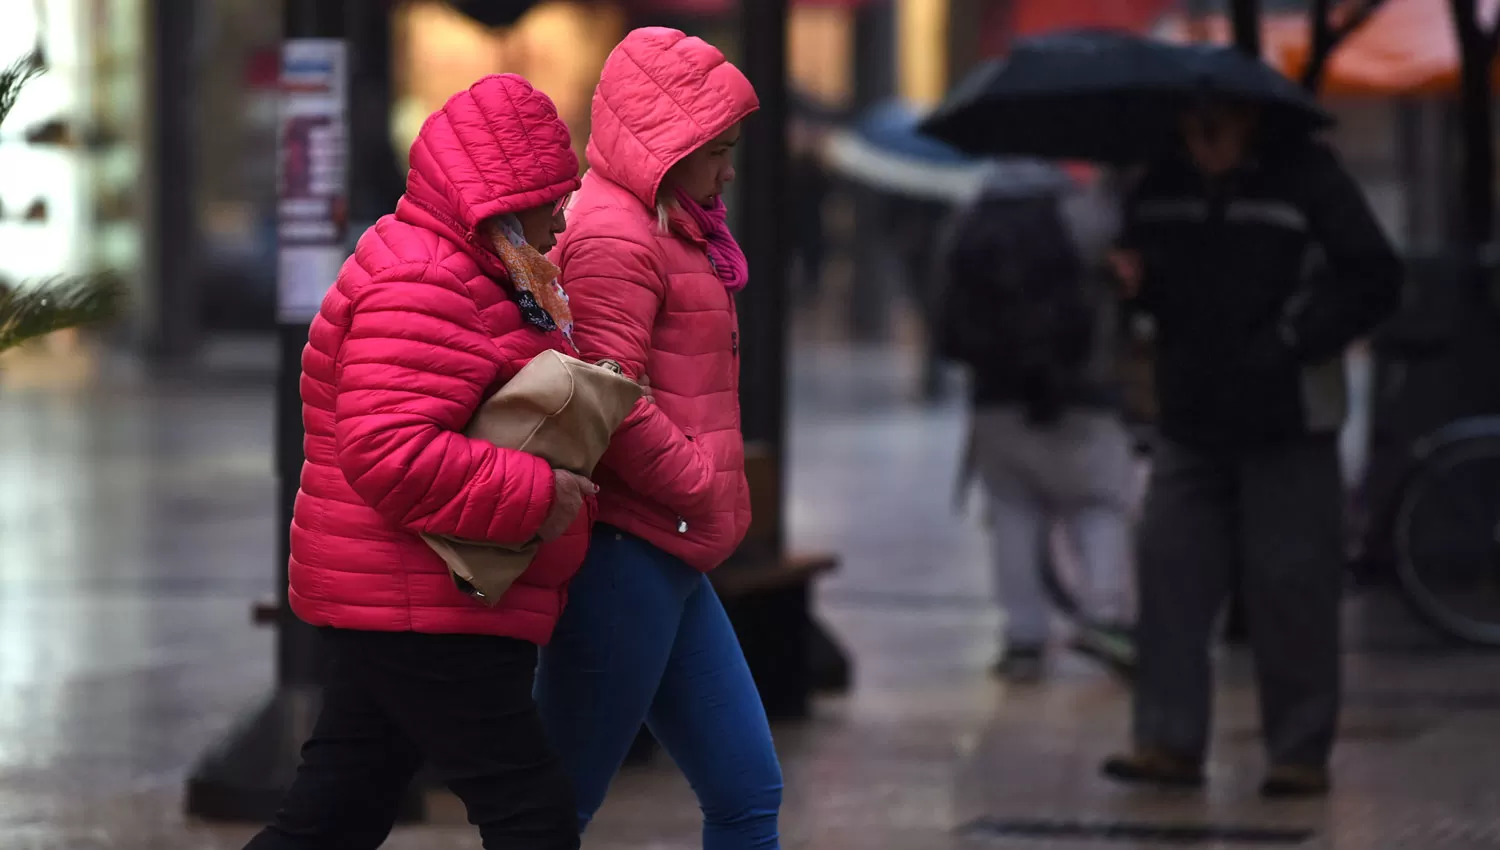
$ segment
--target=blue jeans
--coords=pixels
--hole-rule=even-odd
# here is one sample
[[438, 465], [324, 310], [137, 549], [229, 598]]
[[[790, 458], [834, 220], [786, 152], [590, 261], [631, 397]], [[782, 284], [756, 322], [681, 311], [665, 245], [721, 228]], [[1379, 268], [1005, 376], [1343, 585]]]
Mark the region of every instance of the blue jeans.
[[782, 795], [782, 777], [764, 709], [731, 624], [707, 577], [671, 555], [611, 527], [597, 527], [585, 564], [571, 585], [568, 603], [550, 644], [542, 651], [535, 693], [547, 733], [574, 782], [581, 827], [591, 820], [644, 721], [689, 780], [704, 814], [703, 850], [779, 849], [777, 821]]

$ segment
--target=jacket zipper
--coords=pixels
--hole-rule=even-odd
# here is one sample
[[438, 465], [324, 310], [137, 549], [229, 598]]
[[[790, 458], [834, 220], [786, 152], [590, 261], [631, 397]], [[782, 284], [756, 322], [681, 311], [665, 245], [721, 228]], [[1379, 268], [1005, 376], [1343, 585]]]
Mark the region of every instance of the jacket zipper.
[[[731, 335], [732, 361], [730, 377], [735, 398], [738, 399], [740, 388], [739, 339], [738, 306], [734, 297], [729, 294], [728, 299], [732, 328]], [[737, 403], [736, 406], [736, 427], [740, 426], [742, 420]]]
[[[689, 529], [689, 524], [683, 516], [679, 515], [676, 517], [677, 523], [677, 534], [686, 534]], [[690, 442], [695, 442], [694, 436], [690, 433], [684, 433], [686, 440]]]

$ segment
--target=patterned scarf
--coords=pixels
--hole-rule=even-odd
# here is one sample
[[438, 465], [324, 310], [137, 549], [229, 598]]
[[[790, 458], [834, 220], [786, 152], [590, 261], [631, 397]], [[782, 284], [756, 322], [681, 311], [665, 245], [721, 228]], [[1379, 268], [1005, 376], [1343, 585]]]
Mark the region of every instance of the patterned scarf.
[[573, 317], [567, 296], [557, 279], [560, 270], [525, 240], [524, 233], [519, 221], [512, 214], [499, 218], [499, 237], [493, 239], [493, 247], [509, 273], [523, 317], [527, 322], [544, 331], [559, 330], [572, 343]]

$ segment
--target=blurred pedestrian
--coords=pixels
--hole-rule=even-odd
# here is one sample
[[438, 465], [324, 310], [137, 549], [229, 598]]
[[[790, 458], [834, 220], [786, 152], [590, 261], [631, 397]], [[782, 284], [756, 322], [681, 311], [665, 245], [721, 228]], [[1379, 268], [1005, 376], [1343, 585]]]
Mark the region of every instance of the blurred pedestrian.
[[[1336, 435], [1345, 414], [1341, 406], [1342, 352], [1397, 307], [1401, 278], [1400, 263], [1354, 181], [1325, 146], [1308, 138], [1264, 134], [1255, 109], [1222, 101], [1203, 105], [1183, 117], [1181, 150], [1149, 167], [1127, 208], [1126, 232], [1115, 265], [1129, 296], [1156, 320], [1156, 385], [1162, 441], [1154, 457], [1139, 554], [1139, 667], [1134, 706], [1134, 750], [1106, 761], [1103, 772], [1121, 781], [1192, 787], [1200, 785], [1209, 741], [1211, 693], [1210, 637], [1235, 574], [1239, 576], [1256, 667], [1269, 769], [1261, 790], [1268, 797], [1326, 793], [1340, 699], [1341, 487]], [[1309, 276], [1315, 251], [1321, 255], [1323, 272]]]
[[987, 490], [998, 600], [1005, 613], [1005, 640], [994, 672], [1013, 681], [1035, 681], [1043, 674], [1052, 613], [1043, 587], [1043, 560], [1055, 525], [1060, 525], [1080, 561], [1087, 586], [1084, 617], [1074, 645], [1126, 673], [1133, 664], [1128, 605], [1129, 506], [1133, 463], [1131, 442], [1122, 420], [1114, 370], [1115, 297], [1097, 273], [1116, 218], [1106, 197], [1068, 185], [1068, 178], [1052, 166], [1020, 163], [994, 172], [975, 203], [956, 214], [950, 234], [936, 336], [942, 354], [969, 367], [972, 379], [973, 421], [965, 473], [976, 472]]
[[[723, 191], [734, 177], [733, 154], [743, 120], [759, 107], [749, 80], [713, 46], [669, 28], [631, 31], [607, 59], [594, 97], [588, 173], [570, 211], [569, 229], [554, 252], [577, 317], [576, 339], [587, 358], [611, 358], [652, 388], [618, 432], [597, 473], [602, 488], [600, 522], [555, 639], [542, 655], [537, 692], [544, 720], [576, 783], [581, 823], [588, 824], [644, 721], [686, 775], [704, 812], [703, 843], [708, 850], [777, 848], [782, 777], [762, 703], [729, 619], [706, 575], [734, 552], [748, 531], [751, 516], [738, 402], [740, 345], [734, 296], [750, 282], [746, 259], [727, 227]], [[781, 276], [774, 273], [759, 285], [781, 286]]]
[[[454, 97], [426, 121], [412, 147], [407, 190], [395, 210], [367, 230], [324, 300], [303, 356], [302, 392], [307, 452], [291, 535], [290, 604], [300, 618], [323, 629], [327, 668], [322, 708], [293, 784], [272, 824], [249, 843], [252, 850], [375, 849], [385, 841], [412, 779], [424, 762], [462, 801], [486, 848], [578, 848], [579, 832], [569, 778], [547, 742], [531, 695], [539, 645], [547, 641], [563, 606], [567, 585], [583, 560], [594, 510], [594, 484], [532, 456], [466, 437], [462, 432], [485, 399], [531, 358], [548, 349], [571, 353], [569, 309], [543, 254], [563, 229], [562, 202], [578, 184], [576, 158], [551, 101], [519, 76], [488, 76]], [[532, 564], [493, 608], [457, 589], [445, 563], [421, 538], [425, 534], [515, 545], [544, 540]]]

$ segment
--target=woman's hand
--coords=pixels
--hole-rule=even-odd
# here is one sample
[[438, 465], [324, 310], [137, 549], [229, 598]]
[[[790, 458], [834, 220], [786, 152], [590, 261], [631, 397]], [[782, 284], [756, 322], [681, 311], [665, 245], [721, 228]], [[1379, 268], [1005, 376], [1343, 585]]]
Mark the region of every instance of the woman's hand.
[[643, 397], [648, 403], [655, 404], [654, 395], [652, 391], [649, 376], [642, 374], [638, 382], [643, 391]]
[[598, 487], [587, 478], [563, 469], [554, 470], [555, 484], [553, 504], [550, 512], [538, 531], [538, 537], [544, 542], [556, 539], [564, 534], [570, 528], [583, 507], [585, 498], [598, 493]]

